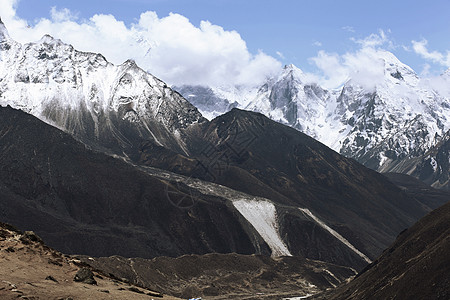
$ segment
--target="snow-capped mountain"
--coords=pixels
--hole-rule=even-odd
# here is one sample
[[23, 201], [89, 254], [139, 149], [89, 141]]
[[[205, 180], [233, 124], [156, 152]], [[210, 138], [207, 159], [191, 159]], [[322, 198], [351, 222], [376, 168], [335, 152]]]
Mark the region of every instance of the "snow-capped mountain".
[[346, 83], [337, 99], [337, 111], [342, 115], [341, 122], [349, 127], [349, 131], [345, 138], [339, 141], [339, 150], [342, 154], [353, 157], [371, 168], [380, 170], [391, 164], [408, 156], [419, 156], [423, 154], [440, 140], [450, 127], [450, 99], [443, 97], [423, 84], [413, 70], [399, 61], [395, 56], [388, 52], [383, 52], [381, 58], [384, 63], [384, 80], [376, 84], [374, 91], [368, 91], [351, 80]]
[[260, 87], [248, 86], [236, 86], [224, 84], [224, 85], [218, 87], [214, 87], [191, 85], [173, 86], [172, 88], [181, 94], [200, 110], [203, 116], [210, 120], [227, 112], [234, 108], [239, 108], [244, 109], [256, 98], [259, 88]]
[[218, 94], [212, 89], [210, 87], [198, 86], [194, 86], [185, 85], [181, 86], [174, 86], [173, 89], [183, 95], [192, 104], [199, 109], [206, 118], [210, 120], [226, 112], [239, 105], [237, 102], [231, 102], [224, 97]]
[[304, 73], [298, 68], [293, 65], [289, 65], [284, 67], [279, 76], [271, 79], [261, 87], [260, 87], [254, 100], [247, 104], [246, 109], [263, 113], [272, 119], [281, 123], [289, 125], [323, 142], [331, 147], [334, 141], [328, 141], [329, 132], [334, 130], [336, 125], [331, 120], [327, 120], [331, 117], [330, 111], [334, 110], [336, 105], [334, 101], [332, 93], [322, 88], [315, 83], [309, 82]]
[[[246, 93], [238, 103], [238, 107], [262, 113], [274, 120], [293, 127], [317, 139], [343, 155], [354, 158], [369, 167], [379, 171], [391, 170], [405, 158], [420, 157], [442, 140], [445, 134], [450, 128], [450, 95], [441, 87], [450, 82], [450, 69], [434, 81], [420, 79], [412, 69], [398, 60], [392, 53], [385, 51], [377, 51], [380, 68], [383, 72], [376, 80], [360, 77], [351, 78], [339, 89], [329, 91], [312, 82], [301, 70], [292, 65], [286, 66], [277, 77], [271, 78], [254, 92]], [[215, 110], [214, 106], [210, 103], [201, 107], [202, 113], [209, 108]], [[222, 94], [220, 88], [212, 88], [216, 95]], [[226, 101], [227, 97], [222, 97], [222, 101]]]
[[156, 144], [185, 153], [184, 131], [188, 126], [205, 120], [195, 107], [160, 80], [141, 69], [131, 59], [117, 66], [110, 63], [100, 54], [81, 52], [62, 42], [47, 35], [36, 43], [20, 44], [10, 38], [4, 24], [0, 22], [0, 105], [18, 108], [70, 133], [86, 143], [104, 147], [120, 154], [127, 149], [135, 147], [140, 140], [151, 140]]

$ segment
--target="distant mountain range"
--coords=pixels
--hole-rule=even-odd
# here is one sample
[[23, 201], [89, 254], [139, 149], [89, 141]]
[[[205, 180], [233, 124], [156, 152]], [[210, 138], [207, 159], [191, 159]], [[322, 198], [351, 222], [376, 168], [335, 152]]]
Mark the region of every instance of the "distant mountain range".
[[[399, 61], [392, 53], [379, 50], [377, 55], [380, 62], [384, 67], [384, 75], [381, 79], [359, 78], [350, 78], [340, 89], [328, 90], [313, 82], [299, 69], [293, 65], [285, 66], [278, 76], [269, 79], [261, 86], [251, 89], [239, 87], [218, 87], [181, 86], [175, 88], [209, 118], [216, 116], [234, 107], [260, 112], [272, 119], [297, 129], [322, 142], [336, 151], [361, 163], [368, 167], [382, 172], [393, 171], [410, 174], [438, 188], [449, 189], [449, 171], [448, 162], [449, 152], [442, 147], [440, 157], [433, 156], [439, 150], [432, 150], [448, 142], [450, 126], [450, 96], [425, 80], [421, 80], [412, 69]], [[450, 70], [435, 79], [444, 85], [450, 85]]]
[[[21, 45], [10, 38], [4, 24], [0, 23], [1, 64], [0, 75], [0, 105], [9, 105], [32, 114], [49, 123], [70, 133], [90, 146], [137, 159], [135, 142], [152, 140], [154, 144], [188, 155], [186, 147], [186, 128], [192, 124], [205, 122], [201, 112], [210, 119], [230, 110], [235, 107], [262, 113], [275, 121], [291, 126], [313, 137], [341, 154], [354, 159], [368, 167], [381, 172], [398, 172], [412, 175], [437, 188], [449, 189], [448, 141], [450, 134], [450, 96], [418, 77], [411, 68], [402, 63], [390, 52], [377, 51], [378, 59], [384, 67], [384, 77], [371, 83], [369, 79], [351, 78], [341, 88], [329, 91], [312, 82], [302, 71], [293, 65], [285, 66], [278, 76], [269, 79], [261, 86], [252, 88], [244, 87], [212, 87], [190, 86], [175, 87], [189, 102], [171, 89], [162, 81], [142, 70], [132, 61], [128, 61], [119, 66], [112, 65], [100, 54], [81, 52], [66, 44], [47, 35], [37, 42]], [[439, 76], [440, 85], [450, 85], [450, 70]], [[121, 122], [126, 119], [131, 122]]]
[[[254, 108], [271, 106], [282, 122], [292, 125], [295, 129], [272, 120], [260, 113], [234, 109], [210, 122], [188, 101], [161, 81], [141, 69], [132, 60], [116, 67], [99, 54], [81, 52], [47, 35], [37, 42], [21, 45], [10, 38], [4, 24], [0, 24], [0, 151], [0, 218], [19, 227], [35, 230], [53, 246], [68, 253], [80, 253], [98, 256], [113, 255], [152, 257], [164, 255], [174, 256], [215, 252], [285, 256], [295, 255], [361, 269], [391, 243], [399, 233], [432, 209], [444, 203], [447, 199], [431, 199], [426, 195], [408, 194], [382, 175], [338, 153], [296, 129], [318, 134], [322, 131], [304, 125], [298, 117], [319, 123], [320, 116], [328, 118], [328, 106], [320, 105], [327, 99], [335, 99], [336, 111], [343, 110], [347, 104], [352, 108], [344, 120], [331, 118], [338, 132], [345, 122], [359, 124], [376, 132], [385, 132], [389, 126], [383, 121], [376, 131], [379, 109], [375, 104], [385, 100], [377, 94], [369, 96], [349, 83], [338, 98], [316, 85], [302, 85], [301, 72], [292, 66], [286, 67], [281, 77], [260, 88]], [[446, 107], [442, 104], [442, 111], [435, 110], [443, 125], [433, 127], [431, 123], [419, 123], [424, 132], [416, 138], [426, 146], [416, 154], [445, 157], [446, 143], [435, 144], [446, 125]], [[348, 145], [367, 153], [375, 147], [357, 143], [359, 134], [346, 124]], [[412, 75], [400, 68], [401, 75], [389, 73], [392, 83]], [[228, 109], [238, 104], [227, 100], [222, 107]], [[299, 100], [312, 98], [317, 104], [307, 103]], [[432, 144], [438, 147], [434, 152], [429, 152]], [[422, 131], [418, 130], [407, 132], [412, 135]], [[356, 100], [347, 95], [360, 95]], [[332, 132], [331, 127], [323, 132]]]

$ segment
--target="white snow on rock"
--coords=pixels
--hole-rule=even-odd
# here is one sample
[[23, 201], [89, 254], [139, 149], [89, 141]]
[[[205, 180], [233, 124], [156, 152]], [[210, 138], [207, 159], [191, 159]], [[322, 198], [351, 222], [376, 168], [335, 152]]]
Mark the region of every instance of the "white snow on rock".
[[[116, 116], [138, 130], [140, 135], [152, 135], [157, 144], [165, 144], [156, 137], [151, 124], [158, 124], [161, 131], [176, 138], [185, 127], [204, 120], [200, 113], [186, 100], [180, 95], [172, 90], [162, 81], [138, 67], [131, 59], [120, 65], [111, 64], [100, 54], [77, 51], [70, 45], [46, 35], [35, 43], [20, 44], [10, 38], [4, 24], [0, 21], [0, 106], [8, 105], [31, 114], [52, 125], [77, 136], [85, 135], [99, 137], [99, 127], [116, 133], [118, 128], [113, 128], [113, 121]], [[180, 148], [184, 150], [183, 140], [177, 139]], [[87, 126], [85, 119], [93, 122], [92, 129]], [[117, 138], [126, 141], [119, 133]]]
[[[293, 65], [286, 66], [275, 76], [269, 79], [261, 86], [251, 88], [211, 87], [213, 95], [237, 103], [238, 108], [259, 112], [276, 121], [293, 127], [313, 137], [339, 153], [355, 159], [369, 167], [381, 171], [405, 157], [417, 157], [423, 155], [432, 147], [438, 143], [450, 128], [450, 69], [439, 78], [422, 79], [408, 66], [399, 61], [391, 52], [381, 50], [376, 52], [376, 58], [379, 62], [380, 72], [377, 76], [377, 80], [369, 85], [365, 84], [370, 79], [357, 77], [348, 79], [343, 86], [333, 90], [328, 90], [313, 82], [298, 68]], [[219, 107], [212, 105], [203, 105], [202, 112], [207, 114], [209, 109], [215, 113], [226, 112], [226, 107]]]
[[282, 240], [279, 233], [276, 210], [275, 205], [268, 201], [247, 200], [245, 199], [232, 202], [236, 209], [248, 220], [261, 236], [268, 245], [272, 251], [272, 256], [276, 257], [281, 256], [292, 256], [288, 249]]
[[364, 259], [367, 263], [371, 263], [372, 261], [365, 255], [353, 246], [350, 242], [337, 232], [331, 228], [327, 225], [310, 211], [309, 209], [299, 208], [300, 212], [301, 211], [315, 221], [316, 223], [329, 232], [335, 237], [348, 247], [359, 256]]

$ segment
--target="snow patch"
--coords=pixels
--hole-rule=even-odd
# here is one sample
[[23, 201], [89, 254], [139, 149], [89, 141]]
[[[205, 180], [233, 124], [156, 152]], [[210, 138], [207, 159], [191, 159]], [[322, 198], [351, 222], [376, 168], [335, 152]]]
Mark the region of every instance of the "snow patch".
[[358, 250], [347, 240], [337, 232], [331, 228], [322, 221], [312, 213], [309, 209], [299, 208], [300, 212], [301, 211], [314, 220], [316, 223], [329, 232], [335, 237], [348, 247], [359, 256], [364, 259], [367, 263], [371, 263], [372, 262], [368, 257]]
[[308, 295], [298, 297], [286, 298], [282, 298], [282, 300], [297, 300], [306, 299], [314, 295], [312, 294], [306, 294]]
[[235, 207], [247, 220], [253, 226], [268, 245], [272, 251], [272, 257], [285, 256], [292, 256], [288, 249], [282, 240], [279, 233], [276, 210], [275, 205], [267, 201], [262, 201], [242, 199], [232, 202]]
[[435, 159], [433, 158], [435, 157], [431, 157], [430, 163], [435, 173], [437, 170], [438, 165]]

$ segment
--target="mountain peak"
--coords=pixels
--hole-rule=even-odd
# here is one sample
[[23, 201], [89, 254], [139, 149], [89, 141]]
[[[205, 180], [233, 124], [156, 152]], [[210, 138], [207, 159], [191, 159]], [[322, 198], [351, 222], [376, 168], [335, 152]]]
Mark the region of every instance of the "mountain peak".
[[288, 64], [283, 67], [283, 70], [289, 72], [291, 71], [301, 73], [299, 74], [304, 74], [302, 70], [293, 64]]
[[284, 77], [289, 76], [294, 80], [296, 80], [300, 82], [305, 82], [306, 80], [306, 76], [304, 72], [293, 64], [288, 64], [290, 65], [285, 65], [282, 72], [281, 73], [281, 77]]
[[450, 77], [450, 68], [449, 68], [441, 75], [445, 76]]
[[2, 21], [0, 16], [0, 43], [2, 42], [10, 39], [7, 29], [4, 23]]
[[391, 75], [394, 78], [400, 80], [404, 79], [405, 75], [407, 76], [411, 76], [415, 78], [418, 78], [417, 74], [415, 73], [413, 69], [400, 61], [392, 52], [386, 51], [379, 51], [379, 58], [383, 60], [384, 64], [385, 72], [387, 75]]

